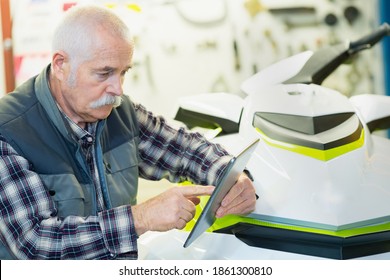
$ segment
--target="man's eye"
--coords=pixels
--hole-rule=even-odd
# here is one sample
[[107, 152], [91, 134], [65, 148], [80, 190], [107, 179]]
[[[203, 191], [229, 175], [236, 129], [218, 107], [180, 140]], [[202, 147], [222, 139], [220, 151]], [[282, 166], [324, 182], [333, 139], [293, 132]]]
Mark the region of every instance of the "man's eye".
[[102, 72], [97, 74], [101, 77], [105, 77], [109, 76], [110, 72]]

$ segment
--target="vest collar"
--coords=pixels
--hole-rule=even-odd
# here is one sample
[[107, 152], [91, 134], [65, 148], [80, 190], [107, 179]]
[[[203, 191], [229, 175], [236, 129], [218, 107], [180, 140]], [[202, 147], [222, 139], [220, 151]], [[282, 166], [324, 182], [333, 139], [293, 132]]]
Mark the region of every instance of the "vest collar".
[[47, 76], [50, 69], [50, 64], [44, 68], [40, 74], [36, 77], [34, 86], [36, 95], [38, 100], [43, 107], [46, 112], [53, 123], [65, 138], [72, 139], [72, 135], [69, 133], [63, 118], [60, 112], [49, 88]]
[[[40, 74], [36, 77], [34, 87], [36, 94], [38, 100], [43, 107], [46, 112], [53, 123], [64, 137], [70, 140], [75, 140], [73, 133], [69, 126], [66, 119], [63, 116], [50, 90], [48, 82], [48, 74], [50, 70], [50, 64], [44, 68]], [[99, 121], [98, 126], [99, 128], [104, 127], [105, 121]], [[98, 132], [101, 132], [101, 129], [98, 129]]]

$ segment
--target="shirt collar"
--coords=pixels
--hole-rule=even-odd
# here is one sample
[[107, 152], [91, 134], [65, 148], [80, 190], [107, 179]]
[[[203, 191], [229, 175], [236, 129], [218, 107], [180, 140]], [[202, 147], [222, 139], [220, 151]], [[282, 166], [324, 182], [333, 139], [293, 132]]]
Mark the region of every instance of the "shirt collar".
[[57, 102], [57, 105], [62, 115], [69, 125], [68, 128], [70, 128], [73, 135], [77, 137], [76, 138], [80, 140], [86, 137], [95, 137], [96, 133], [97, 122], [91, 123], [87, 123], [86, 125], [86, 129], [84, 129], [79, 126], [65, 114]]

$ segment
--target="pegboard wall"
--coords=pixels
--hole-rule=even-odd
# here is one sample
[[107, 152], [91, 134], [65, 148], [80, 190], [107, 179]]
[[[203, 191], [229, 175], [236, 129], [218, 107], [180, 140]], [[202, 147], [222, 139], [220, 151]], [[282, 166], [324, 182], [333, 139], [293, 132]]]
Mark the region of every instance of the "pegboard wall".
[[[348, 40], [354, 40], [371, 31], [379, 25], [377, 1], [355, 0], [267, 0], [155, 0], [79, 1], [19, 0], [12, 2], [13, 32], [16, 78], [17, 85], [38, 72], [50, 61], [50, 41], [53, 27], [62, 13], [74, 4], [91, 2], [110, 7], [115, 12], [128, 24], [134, 35], [136, 46], [133, 62], [134, 66], [127, 76], [124, 85], [125, 93], [154, 111], [169, 117], [173, 115], [177, 99], [184, 96], [208, 92], [227, 92], [241, 95], [240, 86], [243, 81], [258, 71], [279, 60], [308, 49], [315, 50], [322, 47]], [[363, 53], [350, 65], [340, 67], [332, 76], [325, 80], [324, 85], [338, 90], [347, 96], [362, 93], [371, 93], [384, 94], [381, 48], [376, 47], [371, 50]]]

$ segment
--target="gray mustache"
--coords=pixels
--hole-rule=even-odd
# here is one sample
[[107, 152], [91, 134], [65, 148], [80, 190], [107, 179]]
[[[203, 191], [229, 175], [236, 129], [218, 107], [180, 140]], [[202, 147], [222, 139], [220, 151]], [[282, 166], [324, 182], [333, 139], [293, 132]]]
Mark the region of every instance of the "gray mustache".
[[113, 107], [118, 107], [122, 102], [122, 98], [119, 96], [114, 96], [107, 94], [106, 94], [97, 100], [90, 103], [90, 108], [95, 109], [108, 105], [113, 105]]

